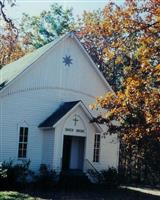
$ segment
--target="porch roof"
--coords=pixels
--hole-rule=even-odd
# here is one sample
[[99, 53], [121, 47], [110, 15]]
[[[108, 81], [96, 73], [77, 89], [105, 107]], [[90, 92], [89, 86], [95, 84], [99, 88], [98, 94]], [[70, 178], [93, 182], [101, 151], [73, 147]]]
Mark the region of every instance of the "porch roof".
[[[92, 114], [90, 113], [84, 104], [80, 99], [79, 101], [65, 102], [60, 105], [58, 109], [53, 112], [49, 117], [42, 122], [40, 123], [38, 127], [41, 128], [45, 128], [43, 129], [50, 128], [55, 128], [60, 121], [65, 117], [67, 117], [72, 110], [79, 106], [81, 106], [82, 109], [91, 121], [93, 118]], [[94, 122], [94, 123], [91, 124], [94, 126], [95, 126], [97, 131], [99, 132], [103, 132], [103, 131], [102, 127], [98, 124]]]
[[46, 119], [42, 122], [40, 123], [38, 127], [41, 128], [47, 128], [52, 127], [65, 115], [76, 105], [81, 101], [74, 101], [72, 102], [65, 102], [62, 104], [61, 104], [59, 108], [54, 112]]

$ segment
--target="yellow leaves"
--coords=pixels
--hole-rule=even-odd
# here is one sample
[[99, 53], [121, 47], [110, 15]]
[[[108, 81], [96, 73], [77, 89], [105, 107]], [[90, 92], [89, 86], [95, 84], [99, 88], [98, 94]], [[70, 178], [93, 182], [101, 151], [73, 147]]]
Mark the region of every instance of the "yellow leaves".
[[[104, 10], [104, 14], [98, 26], [92, 27], [92, 30], [94, 34], [102, 39], [102, 47], [104, 59], [113, 61], [115, 65], [111, 70], [115, 70], [115, 66], [122, 63], [127, 66], [123, 67], [124, 79], [121, 91], [116, 92], [116, 98], [111, 92], [101, 97], [97, 97], [95, 104], [91, 105], [93, 109], [101, 108], [105, 108], [103, 117], [111, 121], [114, 119], [120, 121], [123, 129], [126, 134], [125, 138], [126, 142], [133, 139], [137, 140], [141, 140], [145, 134], [150, 134], [157, 130], [157, 124], [160, 120], [160, 89], [158, 84], [160, 83], [160, 64], [155, 65], [159, 60], [159, 54], [160, 40], [158, 36], [160, 25], [158, 23], [160, 11], [156, 5], [156, 0], [151, 0], [149, 5], [146, 3], [140, 5], [135, 1], [129, 0], [125, 7], [119, 7], [114, 4], [109, 4]], [[115, 72], [119, 75], [119, 69]], [[111, 75], [114, 75], [114, 71], [111, 71]], [[88, 27], [89, 31], [90, 27]]]
[[[160, 64], [159, 64], [155, 67], [154, 72], [155, 75], [160, 75]], [[159, 76], [159, 78], [160, 78], [160, 77]]]
[[144, 59], [142, 60], [141, 69], [142, 74], [143, 73], [147, 72], [151, 72], [152, 70], [153, 69], [148, 60]]
[[96, 104], [97, 106], [101, 106], [103, 108], [108, 105], [113, 101], [114, 101], [115, 97], [115, 96], [112, 92], [110, 92], [104, 95], [105, 96], [96, 97]]
[[142, 62], [142, 66], [140, 67], [144, 68], [150, 66], [151, 66], [148, 60], [143, 60]]
[[124, 66], [123, 72], [125, 75], [131, 72], [132, 68], [129, 66], [125, 67]]
[[[96, 18], [92, 18], [91, 13], [88, 17], [86, 13], [86, 18], [88, 18], [88, 21], [93, 21], [85, 28], [90, 32], [90, 28], [92, 31], [96, 36], [103, 36], [105, 40], [107, 37], [107, 41], [105, 47], [106, 48], [111, 50], [106, 51], [106, 56], [111, 59], [119, 54], [119, 50], [123, 53], [126, 52], [130, 53], [130, 50], [134, 52], [139, 60], [147, 58], [155, 57], [155, 51], [158, 51], [159, 48], [157, 43], [156, 43], [160, 26], [158, 22], [160, 14], [160, 9], [153, 0], [149, 4], [146, 2], [140, 5], [135, 0], [133, 4], [131, 0], [127, 1], [125, 6], [120, 7], [115, 3], [109, 3], [104, 9], [102, 15], [99, 19], [98, 24], [95, 19]], [[114, 38], [114, 41], [110, 39], [108, 43], [108, 37]], [[116, 63], [120, 63], [121, 62], [118, 57]], [[112, 48], [115, 48], [116, 52], [111, 51]], [[89, 25], [92, 23], [91, 27]]]
[[95, 110], [93, 109], [98, 109], [99, 107], [103, 108], [107, 105], [111, 103], [115, 98], [115, 96], [113, 92], [109, 92], [107, 93], [103, 96], [96, 97], [96, 102], [90, 105], [89, 106], [90, 109]]
[[160, 64], [159, 64], [154, 68], [159, 71], [160, 71]]
[[94, 104], [90, 104], [89, 107], [90, 110], [94, 110], [98, 107], [97, 106], [94, 102]]
[[116, 57], [115, 64], [119, 64], [122, 63], [123, 60], [121, 56], [117, 56], [119, 57]]
[[153, 117], [151, 113], [146, 111], [146, 122], [148, 123], [152, 123], [153, 121]]
[[160, 8], [158, 7], [154, 9], [154, 14], [158, 17], [156, 18], [160, 18]]
[[107, 48], [105, 48], [104, 51], [103, 51], [108, 59], [109, 60], [113, 58], [115, 54], [113, 54], [115, 53]]
[[150, 53], [150, 48], [146, 48], [148, 47], [144, 44], [142, 45], [137, 49], [137, 53], [136, 53], [138, 58], [141, 60], [143, 59], [143, 60], [149, 57]]
[[127, 78], [126, 83], [128, 88], [134, 88], [138, 87], [141, 83], [141, 80], [137, 78], [135, 77], [137, 76], [135, 76]]
[[144, 38], [143, 42], [147, 44], [149, 44], [153, 42], [153, 38], [151, 37], [144, 37]]

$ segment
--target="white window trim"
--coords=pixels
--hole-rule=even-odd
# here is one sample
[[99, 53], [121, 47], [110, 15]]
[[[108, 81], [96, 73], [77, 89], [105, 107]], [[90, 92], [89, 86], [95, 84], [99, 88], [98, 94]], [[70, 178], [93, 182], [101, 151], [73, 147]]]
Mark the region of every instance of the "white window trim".
[[[96, 163], [94, 164], [99, 163], [100, 163], [101, 147], [101, 137], [100, 133], [96, 133], [94, 136], [94, 141], [93, 154], [93, 163]], [[96, 161], [94, 160], [95, 154], [94, 156], [95, 146], [95, 139], [96, 135], [99, 135], [100, 136], [100, 140], [99, 151], [99, 157], [98, 161]]]
[[[28, 126], [23, 125], [19, 125], [18, 128], [18, 147], [17, 156], [18, 160], [26, 160], [27, 159], [28, 147], [28, 141], [29, 135], [28, 135], [27, 136], [27, 142], [20, 142], [20, 129], [23, 128], [23, 129], [27, 128], [28, 129], [28, 133], [29, 134], [29, 130]], [[26, 151], [26, 156], [24, 157], [19, 157], [19, 144], [21, 143], [26, 143], [27, 144]], [[24, 135], [23, 136], [24, 138]]]

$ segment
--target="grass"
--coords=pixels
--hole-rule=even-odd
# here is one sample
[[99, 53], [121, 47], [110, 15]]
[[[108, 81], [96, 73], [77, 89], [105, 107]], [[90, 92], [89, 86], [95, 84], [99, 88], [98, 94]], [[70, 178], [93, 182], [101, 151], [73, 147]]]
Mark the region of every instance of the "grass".
[[0, 192], [0, 200], [53, 200], [51, 199], [56, 200], [159, 200], [160, 198], [160, 197], [147, 194], [145, 194], [138, 192], [132, 191], [125, 189], [118, 189], [116, 190], [111, 190], [85, 191], [58, 191], [54, 193], [55, 192], [41, 192], [43, 191], [28, 193], [23, 193], [10, 191], [6, 191]]
[[11, 191], [2, 191], [4, 192], [0, 192], [0, 200], [36, 200], [34, 199], [39, 200], [41, 200], [41, 198], [39, 198], [31, 197], [30, 195], [17, 192]]

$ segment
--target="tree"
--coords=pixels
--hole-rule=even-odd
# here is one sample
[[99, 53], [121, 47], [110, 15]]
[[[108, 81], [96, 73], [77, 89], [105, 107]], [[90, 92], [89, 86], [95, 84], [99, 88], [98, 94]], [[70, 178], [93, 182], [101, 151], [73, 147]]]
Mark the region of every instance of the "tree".
[[18, 29], [13, 22], [12, 19], [9, 18], [5, 12], [6, 3], [8, 3], [12, 8], [15, 4], [15, 2], [14, 0], [8, 1], [2, 0], [4, 1], [0, 1], [0, 40], [0, 68], [1, 68], [5, 65], [19, 58], [24, 55], [24, 51], [21, 46], [19, 41], [18, 34], [19, 33]]
[[[80, 29], [78, 35], [86, 48], [103, 73], [106, 78], [115, 90], [119, 89], [123, 79], [124, 74], [123, 69], [126, 65], [135, 68], [136, 63], [139, 61], [139, 57], [141, 57], [143, 52], [144, 61], [148, 56], [154, 60], [159, 60], [159, 18], [158, 20], [159, 12], [159, 1], [155, 0], [140, 1], [136, 1], [126, 0], [125, 5], [120, 6], [114, 3], [110, 3], [105, 7], [103, 11], [84, 13], [82, 20], [82, 24]], [[150, 48], [150, 52], [146, 52], [146, 46], [150, 45], [156, 48]]]
[[8, 26], [7, 24], [3, 29], [4, 30], [2, 34], [0, 34], [0, 64], [0, 68], [1, 68], [5, 65], [14, 61], [23, 56], [25, 53], [21, 46], [20, 42], [19, 42], [17, 37], [16, 36]]
[[[5, 21], [3, 22], [6, 22], [11, 29], [12, 27], [12, 29], [17, 36], [18, 32], [18, 31], [15, 25], [11, 19], [7, 16], [4, 9], [5, 9], [6, 4], [6, 0], [0, 0], [0, 14], [1, 18]], [[15, 6], [15, 0], [8, 0], [8, 2], [7, 0], [8, 4], [10, 4], [11, 7]]]
[[160, 158], [159, 154], [160, 146], [160, 57], [159, 53], [160, 47], [159, 33], [160, 27], [160, 1], [154, 0], [140, 1], [126, 0], [125, 6], [121, 7], [113, 3], [111, 3], [105, 7], [103, 20], [99, 23], [95, 25], [94, 23], [82, 28], [86, 35], [87, 31], [91, 34], [101, 37], [105, 42], [103, 49], [103, 59], [107, 58], [108, 62], [114, 59], [117, 64], [122, 64], [123, 68], [122, 87], [114, 93], [109, 93], [101, 97], [97, 97], [96, 103], [91, 106], [94, 109], [104, 108], [106, 111], [94, 120], [105, 124], [108, 126], [108, 133], [113, 134], [118, 134], [120, 138], [122, 155], [121, 164], [127, 175], [137, 181], [152, 183], [160, 183]]
[[21, 36], [23, 39], [23, 44], [26, 45], [26, 48], [38, 48], [52, 41], [59, 36], [71, 30], [73, 25], [74, 19], [73, 21], [72, 9], [65, 9], [61, 6], [57, 4], [53, 4], [48, 11], [44, 11], [38, 16], [30, 16], [27, 14], [23, 14], [22, 21], [20, 27], [21, 32]]
[[13, 7], [15, 4], [15, 0], [8, 1], [0, 1], [1, 15], [0, 22], [2, 22], [0, 26], [1, 29], [0, 36], [1, 45], [0, 50], [0, 68], [9, 63], [14, 61], [23, 56], [28, 52], [32, 51], [33, 49], [38, 48], [52, 41], [61, 35], [67, 32], [72, 29], [74, 20], [72, 14], [72, 9], [65, 9], [57, 4], [52, 5], [49, 11], [44, 11], [38, 16], [30, 16], [27, 14], [23, 14], [20, 25], [18, 23], [16, 27], [12, 20], [6, 14], [4, 9], [7, 2]]

